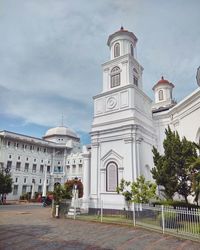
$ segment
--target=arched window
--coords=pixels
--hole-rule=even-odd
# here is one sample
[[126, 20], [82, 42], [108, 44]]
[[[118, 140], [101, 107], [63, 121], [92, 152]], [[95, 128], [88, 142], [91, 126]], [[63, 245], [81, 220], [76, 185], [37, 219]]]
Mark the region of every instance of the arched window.
[[114, 162], [110, 162], [107, 164], [106, 171], [106, 191], [109, 192], [116, 192], [116, 189], [118, 185], [118, 167], [116, 163]]
[[130, 45], [131, 55], [134, 56], [134, 49], [132, 44]]
[[134, 85], [138, 86], [138, 79], [135, 75], [133, 81], [134, 81]]
[[163, 100], [164, 99], [163, 96], [163, 90], [159, 90], [158, 94], [159, 96], [159, 101]]
[[120, 44], [118, 43], [117, 42], [114, 46], [114, 57], [116, 57], [120, 56]]
[[133, 81], [134, 85], [138, 86], [138, 73], [136, 69], [134, 67], [133, 70]]
[[120, 68], [116, 66], [117, 67], [114, 67], [111, 71], [111, 88], [115, 87], [120, 85]]

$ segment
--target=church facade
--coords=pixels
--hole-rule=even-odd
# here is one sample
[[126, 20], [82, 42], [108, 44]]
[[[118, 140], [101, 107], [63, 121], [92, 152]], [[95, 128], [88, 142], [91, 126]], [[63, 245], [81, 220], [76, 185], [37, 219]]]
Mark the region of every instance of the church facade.
[[110, 60], [102, 65], [103, 71], [103, 85], [102, 92], [94, 97], [94, 116], [91, 134], [91, 174], [90, 197], [94, 202], [99, 199], [108, 202], [112, 200], [112, 203], [117, 205], [123, 202], [123, 198], [116, 193], [116, 187], [122, 178], [129, 181], [135, 181], [138, 176], [143, 175], [147, 180], [152, 180], [150, 171], [154, 165], [153, 162], [152, 147], [155, 146], [162, 154], [163, 150], [162, 144], [165, 137], [165, 127], [170, 126], [172, 130], [177, 130], [181, 137], [185, 136], [188, 140], [199, 142], [200, 134], [200, 89], [199, 87], [192, 93], [178, 104], [173, 100], [172, 93], [174, 85], [162, 77], [153, 87], [154, 94], [155, 98], [154, 102], [146, 95], [143, 89], [143, 85], [142, 76], [143, 68], [135, 57], [135, 51], [137, 38], [133, 33], [123, 29], [123, 26], [120, 30], [109, 36], [107, 44], [110, 49]]
[[[143, 68], [137, 60], [135, 56], [136, 47], [138, 39], [133, 33], [121, 27], [120, 30], [110, 35], [107, 42], [110, 49], [110, 60], [102, 64], [103, 76], [102, 92], [93, 97], [94, 103], [94, 115], [91, 130], [91, 146], [80, 146], [80, 139], [75, 133], [67, 128], [56, 128], [50, 129], [42, 139], [28, 137], [4, 131], [0, 132], [1, 144], [1, 149], [0, 162], [2, 166], [6, 166], [10, 164], [15, 185], [16, 178], [20, 177], [23, 182], [25, 173], [26, 159], [30, 159], [33, 166], [35, 158], [38, 165], [37, 169], [42, 171], [43, 160], [47, 160], [45, 164], [48, 168], [49, 190], [53, 190], [55, 183], [59, 183], [63, 184], [67, 179], [78, 177], [83, 181], [84, 189], [84, 195], [83, 200], [90, 201], [90, 205], [94, 207], [101, 199], [106, 203], [111, 203], [111, 207], [115, 207], [120, 204], [124, 203], [123, 197], [116, 192], [116, 188], [122, 178], [128, 181], [135, 181], [138, 176], [142, 175], [148, 180], [153, 181], [151, 175], [150, 171], [154, 165], [153, 162], [152, 147], [155, 146], [162, 154], [163, 150], [162, 146], [165, 135], [165, 127], [170, 126], [172, 130], [176, 130], [182, 138], [184, 135], [188, 140], [199, 142], [200, 138], [200, 87], [180, 102], [176, 103], [173, 98], [173, 91], [174, 85], [163, 77], [153, 86], [152, 85], [155, 98], [153, 102], [145, 93], [142, 80]], [[27, 151], [22, 147], [27, 144], [29, 149], [34, 144], [35, 155], [26, 155]], [[38, 173], [37, 182], [39, 191], [39, 184], [44, 183], [44, 177], [43, 173]], [[23, 158], [20, 173], [15, 171], [17, 164]], [[29, 176], [30, 181], [29, 186], [32, 187], [32, 179], [34, 179], [32, 171]], [[20, 154], [16, 147], [17, 138], [20, 142]], [[15, 160], [14, 165], [9, 163], [10, 154]], [[12, 140], [13, 147], [12, 152], [7, 143]], [[23, 190], [23, 183], [21, 183], [20, 189]], [[22, 158], [17, 158], [21, 154]], [[14, 194], [9, 197], [13, 198]], [[44, 152], [45, 147], [47, 151]]]

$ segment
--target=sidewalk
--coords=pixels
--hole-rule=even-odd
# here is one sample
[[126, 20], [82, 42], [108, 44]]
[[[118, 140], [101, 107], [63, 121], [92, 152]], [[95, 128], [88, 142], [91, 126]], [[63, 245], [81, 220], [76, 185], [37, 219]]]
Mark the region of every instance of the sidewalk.
[[39, 249], [43, 250], [48, 249], [75, 249], [79, 250], [84, 249], [95, 250], [108, 249], [127, 250], [127, 249], [144, 250], [200, 250], [200, 245], [198, 242], [193, 242], [188, 240], [184, 240], [170, 236], [164, 235], [153, 231], [137, 228], [125, 226], [87, 222], [70, 219], [57, 219], [51, 218], [50, 208], [37, 207], [33, 206], [26, 207], [13, 205], [8, 207], [12, 210], [6, 211], [7, 210], [0, 211], [0, 249]]

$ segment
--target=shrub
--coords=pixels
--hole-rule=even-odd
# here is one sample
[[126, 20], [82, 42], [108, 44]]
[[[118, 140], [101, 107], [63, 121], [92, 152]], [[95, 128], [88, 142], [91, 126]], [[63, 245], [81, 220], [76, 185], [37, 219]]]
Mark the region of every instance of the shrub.
[[188, 203], [188, 204], [184, 201], [180, 201], [164, 200], [160, 200], [162, 201], [157, 201], [152, 203], [154, 206], [157, 205], [171, 206], [174, 207], [175, 210], [178, 206], [179, 207], [188, 208], [190, 210], [192, 208], [200, 208], [200, 206], [196, 206], [198, 205]]
[[78, 193], [78, 197], [81, 198], [83, 197], [83, 185], [80, 179], [79, 181], [76, 177], [75, 179], [69, 180], [67, 182], [66, 181], [64, 185], [67, 192], [68, 191], [72, 196], [72, 191], [74, 187], [75, 184], [77, 187]]
[[62, 199], [71, 199], [72, 195], [71, 196], [71, 192], [68, 192], [70, 191], [66, 189], [64, 185], [64, 187], [60, 185], [56, 185], [58, 186], [55, 186], [53, 194], [54, 202], [55, 200], [55, 205], [59, 205]]
[[20, 200], [30, 200], [31, 194], [32, 193], [28, 192], [26, 193], [25, 193], [20, 196]]

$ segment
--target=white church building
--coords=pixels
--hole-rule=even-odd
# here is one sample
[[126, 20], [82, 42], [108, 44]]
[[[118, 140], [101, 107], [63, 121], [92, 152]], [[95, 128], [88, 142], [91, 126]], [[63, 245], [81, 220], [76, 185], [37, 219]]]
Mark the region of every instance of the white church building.
[[[138, 176], [143, 175], [147, 180], [152, 180], [150, 171], [154, 165], [153, 161], [152, 148], [154, 145], [162, 154], [163, 150], [162, 146], [165, 135], [165, 129], [169, 125], [172, 130], [176, 130], [182, 138], [184, 135], [188, 140], [199, 142], [200, 138], [200, 87], [180, 102], [176, 103], [173, 98], [173, 93], [174, 84], [162, 77], [156, 84], [152, 84], [155, 98], [153, 102], [145, 93], [142, 80], [143, 68], [137, 60], [135, 56], [136, 46], [138, 39], [133, 33], [122, 28], [109, 36], [107, 43], [110, 49], [110, 60], [102, 65], [103, 75], [102, 92], [93, 97], [94, 103], [94, 114], [91, 132], [91, 147], [85, 146], [81, 149], [77, 150], [77, 146], [69, 143], [69, 140], [63, 141], [57, 141], [63, 137], [57, 134], [56, 141], [51, 137], [46, 136], [39, 142], [50, 150], [51, 168], [54, 168], [55, 151], [60, 149], [64, 150], [61, 158], [63, 175], [59, 182], [62, 183], [68, 178], [73, 177], [71, 170], [68, 170], [79, 160], [73, 159], [73, 155], [78, 154], [76, 158], [80, 160], [82, 174], [77, 173], [82, 180], [84, 185], [84, 195], [83, 199], [88, 200], [95, 207], [98, 201], [111, 202], [113, 206], [124, 203], [123, 197], [116, 192], [116, 188], [122, 178], [126, 180], [135, 181]], [[0, 163], [6, 165], [8, 160], [7, 153], [8, 148], [4, 148], [4, 157], [0, 155]], [[51, 189], [57, 180], [52, 169], [51, 180]], [[77, 136], [73, 135], [76, 139], [78, 143]], [[73, 153], [73, 146], [76, 148]]]
[[91, 179], [89, 196], [92, 200], [101, 199], [107, 202], [112, 200], [113, 203], [117, 203], [122, 202], [122, 197], [116, 193], [116, 187], [122, 178], [126, 180], [135, 181], [140, 175], [144, 175], [145, 178], [151, 180], [151, 175], [150, 171], [154, 165], [153, 162], [152, 147], [156, 146], [161, 153], [163, 152], [162, 146], [165, 135], [165, 129], [169, 125], [173, 130], [177, 130], [181, 137], [186, 136], [186, 138], [192, 141], [199, 142], [200, 134], [200, 88], [198, 87], [193, 93], [177, 104], [173, 101], [172, 93], [174, 85], [162, 77], [153, 87], [155, 98], [154, 102], [146, 95], [143, 89], [143, 83], [142, 78], [143, 68], [135, 58], [135, 51], [137, 42], [137, 38], [133, 33], [123, 29], [123, 26], [120, 30], [109, 36], [107, 43], [110, 49], [110, 60], [102, 65], [103, 71], [103, 85], [102, 92], [94, 97], [94, 116], [91, 134]]

